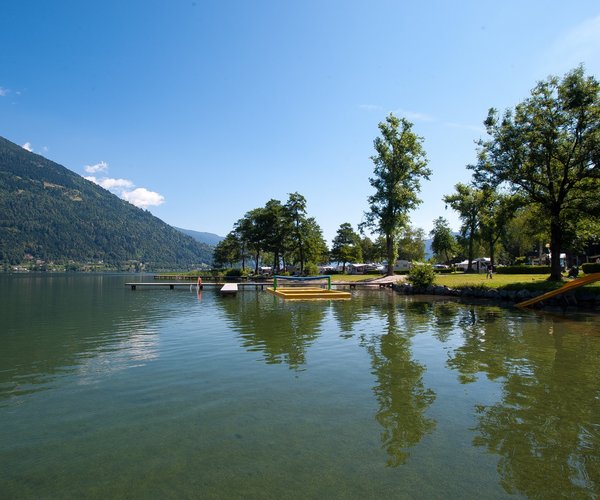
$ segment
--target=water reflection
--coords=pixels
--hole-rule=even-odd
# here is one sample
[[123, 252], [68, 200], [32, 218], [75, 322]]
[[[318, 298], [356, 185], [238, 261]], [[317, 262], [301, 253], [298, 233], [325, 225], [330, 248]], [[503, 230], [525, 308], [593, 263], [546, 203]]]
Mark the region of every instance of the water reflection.
[[142, 363], [156, 356], [156, 333], [150, 325], [161, 309], [157, 301], [137, 296], [122, 286], [126, 278], [110, 276], [81, 276], [58, 275], [54, 276], [3, 276], [0, 282], [0, 315], [4, 323], [0, 335], [0, 400], [9, 399], [14, 403], [16, 398], [50, 388], [57, 377], [73, 373], [84, 376], [81, 381], [88, 383], [99, 376]]
[[405, 463], [410, 455], [407, 449], [415, 446], [437, 426], [435, 420], [426, 416], [426, 412], [435, 399], [435, 392], [424, 385], [423, 378], [427, 368], [413, 359], [411, 343], [411, 337], [417, 332], [431, 312], [430, 306], [425, 303], [420, 304], [405, 302], [402, 313], [399, 312], [394, 300], [389, 300], [383, 305], [375, 309], [382, 318], [383, 331], [364, 339], [364, 345], [370, 355], [373, 372], [377, 379], [377, 384], [373, 389], [379, 408], [375, 416], [376, 420], [383, 427], [381, 442], [388, 455], [387, 466], [396, 467]]
[[240, 335], [243, 347], [249, 351], [262, 353], [263, 359], [267, 364], [287, 364], [291, 369], [300, 370], [306, 362], [306, 351], [321, 334], [321, 326], [329, 305], [322, 302], [302, 301], [283, 301], [266, 293], [241, 293], [234, 299], [222, 300], [215, 302], [223, 309], [230, 324]]
[[[473, 429], [477, 434], [472, 443], [500, 456], [498, 470], [502, 487], [509, 493], [518, 493], [536, 497], [554, 497], [560, 492], [574, 496], [588, 497], [590, 493], [600, 494], [600, 353], [600, 344], [597, 337], [570, 333], [576, 323], [546, 316], [534, 317], [490, 314], [490, 310], [473, 308], [458, 321], [465, 343], [455, 351], [448, 364], [460, 373], [460, 382], [467, 384], [474, 382], [479, 372], [501, 383], [502, 391], [500, 400], [493, 404], [479, 404], [476, 408], [477, 423]], [[577, 325], [586, 329], [584, 322]]]

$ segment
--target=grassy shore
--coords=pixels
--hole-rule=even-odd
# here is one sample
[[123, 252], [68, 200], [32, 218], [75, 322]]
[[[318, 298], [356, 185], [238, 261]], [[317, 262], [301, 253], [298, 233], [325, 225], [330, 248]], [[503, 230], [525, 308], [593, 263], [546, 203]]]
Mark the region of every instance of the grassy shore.
[[[452, 288], [476, 287], [502, 289], [509, 290], [520, 290], [524, 289], [529, 290], [550, 291], [561, 287], [567, 282], [572, 280], [566, 279], [562, 282], [548, 281], [548, 275], [528, 274], [494, 274], [492, 279], [487, 278], [487, 274], [473, 274], [455, 273], [455, 274], [436, 275], [435, 284]], [[585, 285], [585, 289], [591, 289], [596, 293], [600, 293], [600, 281], [591, 284]]]
[[[450, 288], [457, 289], [468, 287], [489, 288], [511, 290], [525, 290], [546, 292], [560, 287], [571, 279], [564, 278], [563, 283], [548, 281], [548, 274], [494, 274], [492, 279], [489, 279], [485, 273], [476, 274], [456, 273], [450, 274], [437, 274], [434, 285], [445, 286]], [[384, 276], [380, 274], [351, 275], [335, 274], [331, 276], [333, 284], [337, 281], [350, 282], [354, 282], [369, 281]], [[600, 281], [591, 284], [585, 285], [585, 289], [600, 294]], [[160, 273], [166, 275], [180, 276], [187, 275], [198, 276], [198, 271], [189, 273]], [[208, 278], [207, 273], [199, 273]]]
[[[564, 284], [570, 280], [566, 278], [562, 283], [558, 282], [548, 281], [548, 274], [494, 274], [492, 279], [489, 279], [485, 273], [475, 274], [453, 273], [451, 274], [440, 274], [436, 275], [435, 285], [444, 286], [455, 289], [470, 287], [512, 290], [525, 290], [546, 292], [559, 288]], [[383, 276], [376, 274], [369, 275], [332, 275], [332, 281], [366, 281]], [[584, 287], [596, 293], [600, 293], [600, 281], [586, 285]]]

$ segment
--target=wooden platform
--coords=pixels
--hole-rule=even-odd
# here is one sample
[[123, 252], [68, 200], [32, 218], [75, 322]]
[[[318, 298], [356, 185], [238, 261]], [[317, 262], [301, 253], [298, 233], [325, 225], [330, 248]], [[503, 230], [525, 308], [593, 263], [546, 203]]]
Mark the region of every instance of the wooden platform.
[[221, 295], [233, 295], [237, 294], [238, 290], [238, 284], [236, 283], [226, 283], [228, 284], [224, 284], [220, 290]]
[[328, 300], [351, 299], [351, 293], [349, 292], [312, 287], [279, 287], [276, 289], [268, 286], [267, 292], [282, 298], [290, 300], [316, 300], [323, 299]]

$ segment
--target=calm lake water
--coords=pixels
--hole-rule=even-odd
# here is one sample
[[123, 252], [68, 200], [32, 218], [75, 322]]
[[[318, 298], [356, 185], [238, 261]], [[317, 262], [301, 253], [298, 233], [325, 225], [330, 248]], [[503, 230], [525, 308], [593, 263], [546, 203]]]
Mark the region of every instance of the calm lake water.
[[401, 297], [388, 290], [354, 291], [352, 301], [285, 302], [261, 291], [245, 291], [234, 297], [220, 297], [216, 291], [145, 289], [133, 291], [123, 285], [131, 276], [58, 275], [54, 276], [0, 275], [0, 496], [4, 498], [387, 498], [503, 498], [508, 496], [597, 498], [600, 494], [600, 315], [578, 313], [544, 314], [490, 306], [470, 306], [451, 301]]

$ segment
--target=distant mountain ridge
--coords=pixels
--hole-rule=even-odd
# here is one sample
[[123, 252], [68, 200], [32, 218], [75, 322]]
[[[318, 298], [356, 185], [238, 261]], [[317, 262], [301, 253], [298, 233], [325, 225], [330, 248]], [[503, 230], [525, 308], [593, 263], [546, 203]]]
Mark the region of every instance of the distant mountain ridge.
[[217, 245], [221, 241], [225, 239], [225, 238], [216, 234], [207, 232], [201, 232], [193, 230], [185, 229], [173, 226], [176, 229], [200, 242], [208, 245], [213, 247]]
[[188, 268], [212, 262], [212, 248], [180, 232], [145, 210], [138, 208], [68, 169], [39, 155], [30, 152], [0, 136], [0, 264], [17, 264], [28, 258], [50, 261], [103, 262], [115, 264], [134, 261], [144, 263], [146, 268]]

